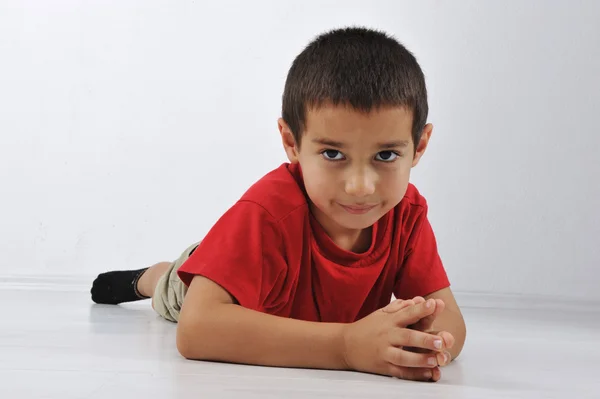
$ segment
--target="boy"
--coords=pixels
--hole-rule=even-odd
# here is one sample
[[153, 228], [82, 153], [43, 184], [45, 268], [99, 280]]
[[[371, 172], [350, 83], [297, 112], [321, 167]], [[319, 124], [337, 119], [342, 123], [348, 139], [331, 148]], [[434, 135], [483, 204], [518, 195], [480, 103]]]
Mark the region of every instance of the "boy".
[[[427, 202], [409, 182], [410, 169], [418, 163], [429, 142], [433, 127], [426, 123], [428, 104], [423, 73], [413, 55], [394, 39], [381, 32], [360, 28], [336, 29], [316, 37], [294, 60], [286, 80], [279, 131], [289, 161], [259, 179], [217, 222], [202, 240], [188, 248], [177, 261], [159, 263], [147, 269], [103, 273], [96, 278], [91, 291], [94, 302], [115, 304], [152, 297], [152, 307], [163, 317], [177, 323], [177, 348], [185, 358], [271, 366], [353, 370], [423, 381], [439, 381], [441, 368], [459, 355], [465, 340], [465, 325], [437, 251], [435, 236], [427, 219]], [[390, 304], [392, 293], [399, 299]]]

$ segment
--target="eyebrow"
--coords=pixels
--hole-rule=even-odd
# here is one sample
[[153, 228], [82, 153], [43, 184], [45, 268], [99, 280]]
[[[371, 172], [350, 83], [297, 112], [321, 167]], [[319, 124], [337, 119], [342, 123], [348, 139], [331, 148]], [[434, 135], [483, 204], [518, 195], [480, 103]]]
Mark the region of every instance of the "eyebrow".
[[[410, 144], [408, 140], [399, 140], [401, 141], [396, 141], [377, 143], [377, 147], [380, 148], [387, 149], [401, 147], [406, 147]], [[311, 141], [318, 144], [339, 148], [343, 148], [347, 146], [343, 143], [338, 141], [331, 140], [324, 138], [315, 138]]]

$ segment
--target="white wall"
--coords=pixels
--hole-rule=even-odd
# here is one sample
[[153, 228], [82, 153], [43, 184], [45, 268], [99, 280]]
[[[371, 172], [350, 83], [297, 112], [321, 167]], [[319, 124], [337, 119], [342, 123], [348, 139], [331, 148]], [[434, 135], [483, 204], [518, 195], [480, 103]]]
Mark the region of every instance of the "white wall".
[[597, 23], [600, 7], [597, 2], [385, 1], [219, 2], [127, 1], [0, 1], [0, 276], [51, 275], [91, 276], [108, 269], [139, 268], [156, 261], [173, 259], [190, 243], [198, 240], [253, 181], [286, 159], [278, 141], [276, 125], [285, 76], [293, 57], [319, 32], [354, 22], [384, 29], [398, 36], [418, 57], [427, 75], [434, 135], [431, 147], [412, 179], [430, 201], [432, 222], [455, 290], [539, 294], [600, 299], [596, 286], [600, 277], [600, 198], [599, 133], [595, 119], [600, 108], [600, 28]]

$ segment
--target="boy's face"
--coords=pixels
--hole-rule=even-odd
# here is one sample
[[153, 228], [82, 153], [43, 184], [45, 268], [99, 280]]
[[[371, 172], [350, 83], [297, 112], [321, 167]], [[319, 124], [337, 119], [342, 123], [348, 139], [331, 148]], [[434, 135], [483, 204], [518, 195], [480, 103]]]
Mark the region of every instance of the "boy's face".
[[412, 126], [412, 112], [402, 107], [384, 108], [366, 114], [343, 106], [326, 105], [307, 112], [306, 127], [299, 146], [295, 142], [287, 124], [280, 118], [279, 125], [284, 147], [291, 163], [300, 162], [307, 193], [312, 203], [311, 208], [316, 218], [334, 241], [345, 240], [351, 237], [358, 239], [360, 232], [369, 227], [399, 203], [407, 189], [411, 168], [417, 164], [427, 145], [432, 129], [431, 125], [426, 126], [415, 155], [411, 132]]

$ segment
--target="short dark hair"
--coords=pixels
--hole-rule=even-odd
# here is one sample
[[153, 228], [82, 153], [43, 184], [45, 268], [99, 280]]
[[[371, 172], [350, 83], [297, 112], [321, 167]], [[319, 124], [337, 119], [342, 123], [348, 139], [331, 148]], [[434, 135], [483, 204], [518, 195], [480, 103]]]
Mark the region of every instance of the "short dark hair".
[[287, 76], [282, 101], [282, 117], [289, 126], [298, 145], [306, 125], [306, 114], [308, 109], [317, 108], [327, 102], [337, 105], [350, 105], [357, 110], [368, 112], [375, 108], [389, 106], [404, 106], [413, 111], [412, 138], [416, 149], [427, 119], [428, 111], [427, 92], [424, 75], [417, 61], [411, 52], [391, 36], [383, 32], [363, 27], [347, 27], [328, 31], [318, 36], [306, 46], [293, 62]]

